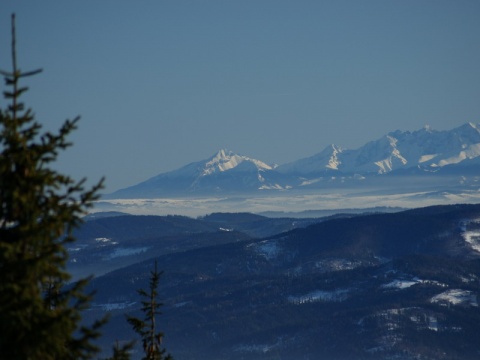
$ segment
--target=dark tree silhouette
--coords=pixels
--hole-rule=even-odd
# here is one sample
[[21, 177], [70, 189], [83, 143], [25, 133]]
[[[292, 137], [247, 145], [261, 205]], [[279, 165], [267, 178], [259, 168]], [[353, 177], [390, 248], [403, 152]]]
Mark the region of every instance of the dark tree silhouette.
[[163, 304], [157, 301], [159, 280], [162, 273], [157, 270], [157, 263], [155, 260], [155, 267], [151, 274], [148, 292], [142, 289], [138, 290], [139, 295], [144, 299], [141, 303], [142, 305], [142, 311], [144, 314], [144, 318], [142, 319], [135, 317], [127, 316], [127, 321], [131, 324], [134, 331], [141, 337], [143, 348], [145, 355], [141, 360], [171, 360], [173, 359], [171, 355], [166, 353], [166, 349], [162, 348], [162, 341], [164, 334], [157, 329], [156, 317], [161, 314], [160, 309]]
[[12, 14], [12, 72], [1, 71], [7, 86], [4, 96], [9, 104], [4, 108], [0, 106], [0, 355], [6, 359], [90, 359], [97, 350], [91, 341], [99, 335], [98, 329], [104, 320], [97, 321], [91, 327], [81, 326], [81, 311], [88, 306], [90, 297], [82, 291], [88, 280], [84, 280], [64, 286], [71, 278], [65, 268], [67, 257], [66, 245], [74, 240], [72, 230], [80, 225], [82, 217], [95, 199], [103, 181], [88, 190], [84, 187], [85, 179], [77, 181], [52, 169], [51, 165], [57, 158], [58, 153], [71, 146], [66, 137], [77, 127], [78, 118], [65, 121], [57, 133], [41, 132], [42, 126], [36, 121], [30, 108], [26, 110], [19, 97], [28, 89], [20, 86], [20, 79], [37, 74], [42, 70], [23, 72], [17, 67], [15, 28], [15, 16]]

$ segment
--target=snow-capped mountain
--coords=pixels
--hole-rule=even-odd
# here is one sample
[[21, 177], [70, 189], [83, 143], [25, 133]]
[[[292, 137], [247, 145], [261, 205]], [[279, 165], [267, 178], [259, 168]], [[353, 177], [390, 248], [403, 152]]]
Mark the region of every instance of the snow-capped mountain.
[[314, 174], [331, 170], [338, 170], [338, 168], [341, 164], [340, 156], [344, 151], [343, 149], [333, 144], [331, 144], [318, 154], [283, 165], [279, 166], [276, 170], [282, 173], [293, 173], [303, 175]]
[[176, 170], [158, 175], [134, 186], [123, 189], [113, 193], [108, 197], [129, 198], [139, 197], [144, 198], [171, 195], [183, 195], [187, 196], [193, 194], [215, 193], [227, 191], [250, 191], [260, 189], [281, 188], [274, 180], [276, 174], [273, 167], [261, 161], [245, 156], [236, 154], [226, 149], [223, 149], [208, 159], [192, 163]]
[[[423, 186], [430, 182], [425, 176], [435, 177], [435, 181], [429, 183], [441, 190], [443, 185], [450, 187], [459, 184], [478, 184], [480, 180], [480, 124], [467, 123], [461, 126], [448, 131], [436, 131], [427, 126], [417, 131], [394, 131], [357, 149], [351, 150], [332, 144], [318, 154], [276, 167], [256, 159], [222, 150], [206, 160], [192, 163], [176, 170], [158, 175], [144, 182], [118, 191], [106, 197], [111, 198], [150, 198], [172, 196], [208, 195], [232, 193], [248, 193], [269, 190], [304, 189], [325, 188], [335, 186], [358, 186], [359, 182], [384, 186], [387, 180], [382, 175], [389, 174], [388, 179], [391, 186], [404, 186], [403, 179], [398, 182], [393, 181], [396, 175], [422, 176]], [[466, 178], [467, 173], [471, 178]]]
[[458, 164], [465, 160], [470, 160], [480, 156], [480, 125], [468, 123], [449, 131], [435, 131], [428, 126], [420, 130], [412, 132], [394, 131], [377, 140], [369, 142], [356, 150], [345, 150], [335, 145], [331, 145], [318, 154], [278, 167], [277, 171], [284, 173], [296, 173], [300, 175], [318, 174], [332, 169], [345, 174], [385, 174], [400, 169], [416, 168], [420, 167], [425, 170], [437, 170], [447, 165]]
[[238, 155], [228, 150], [222, 149], [206, 163], [202, 170], [201, 176], [206, 176], [216, 172], [222, 172], [237, 168], [242, 165], [248, 164], [248, 166], [259, 171], [272, 170], [272, 167], [261, 161]]

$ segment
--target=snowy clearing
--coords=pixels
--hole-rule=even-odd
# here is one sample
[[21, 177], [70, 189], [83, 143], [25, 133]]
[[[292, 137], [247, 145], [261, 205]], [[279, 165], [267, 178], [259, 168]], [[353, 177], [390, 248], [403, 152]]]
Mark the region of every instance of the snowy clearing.
[[418, 283], [420, 281], [418, 280], [400, 280], [396, 279], [398, 280], [393, 280], [393, 281], [387, 284], [382, 285], [381, 287], [387, 289], [405, 289], [410, 287]]
[[439, 294], [431, 298], [431, 302], [446, 306], [450, 304], [455, 305], [478, 306], [477, 297], [470, 291], [458, 289], [452, 289]]
[[480, 252], [480, 231], [465, 231], [462, 235], [465, 241], [470, 245], [472, 249], [478, 252]]

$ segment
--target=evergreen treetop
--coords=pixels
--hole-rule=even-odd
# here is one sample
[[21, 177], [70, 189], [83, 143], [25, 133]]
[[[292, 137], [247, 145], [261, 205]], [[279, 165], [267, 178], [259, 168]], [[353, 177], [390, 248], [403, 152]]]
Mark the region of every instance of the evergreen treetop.
[[158, 326], [156, 322], [156, 316], [161, 315], [160, 308], [164, 305], [158, 301], [158, 289], [160, 277], [163, 273], [158, 271], [157, 266], [156, 260], [154, 269], [151, 273], [148, 292], [142, 289], [136, 290], [143, 299], [141, 302], [142, 306], [141, 309], [144, 315], [143, 319], [131, 316], [127, 316], [127, 320], [131, 325], [134, 331], [141, 337], [143, 350], [145, 355], [141, 360], [172, 360], [173, 358], [170, 354], [166, 354], [166, 350], [162, 346], [162, 342], [164, 334], [160, 331], [158, 331]]
[[37, 74], [42, 70], [23, 72], [17, 67], [14, 14], [12, 16], [12, 72], [2, 71], [7, 88], [3, 95], [9, 103], [6, 107], [0, 106], [0, 353], [4, 359], [90, 359], [97, 349], [90, 341], [98, 335], [99, 321], [89, 328], [80, 326], [81, 311], [87, 307], [90, 297], [84, 294], [82, 290], [88, 280], [83, 280], [67, 287], [63, 286], [71, 278], [65, 268], [67, 257], [66, 244], [74, 241], [72, 230], [81, 224], [81, 218], [97, 197], [97, 192], [102, 186], [102, 181], [87, 191], [84, 187], [85, 180], [75, 181], [69, 176], [60, 173], [51, 168], [51, 163], [55, 161], [59, 152], [72, 145], [67, 140], [68, 135], [76, 129], [79, 118], [65, 121], [57, 133], [41, 132], [42, 126], [35, 119], [31, 109], [26, 110], [19, 97], [29, 88], [20, 86], [20, 79]]

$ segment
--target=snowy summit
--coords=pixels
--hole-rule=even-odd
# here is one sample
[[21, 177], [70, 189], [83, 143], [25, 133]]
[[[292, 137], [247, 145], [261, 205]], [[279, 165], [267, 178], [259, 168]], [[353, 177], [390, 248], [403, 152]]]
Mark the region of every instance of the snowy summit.
[[270, 191], [281, 191], [293, 189], [299, 189], [311, 191], [321, 188], [333, 188], [347, 184], [353, 188], [360, 186], [374, 185], [388, 186], [387, 179], [392, 187], [405, 186], [406, 182], [398, 177], [403, 175], [416, 176], [416, 182], [424, 187], [436, 183], [437, 191], [443, 186], [453, 186], [477, 183], [480, 179], [480, 125], [471, 122], [448, 131], [436, 131], [428, 126], [416, 131], [393, 131], [354, 150], [347, 149], [331, 144], [318, 154], [276, 167], [271, 166], [262, 161], [223, 149], [206, 160], [195, 162], [173, 171], [161, 174], [141, 183], [108, 195], [107, 198], [140, 198], [181, 197], [194, 195], [241, 194]]

